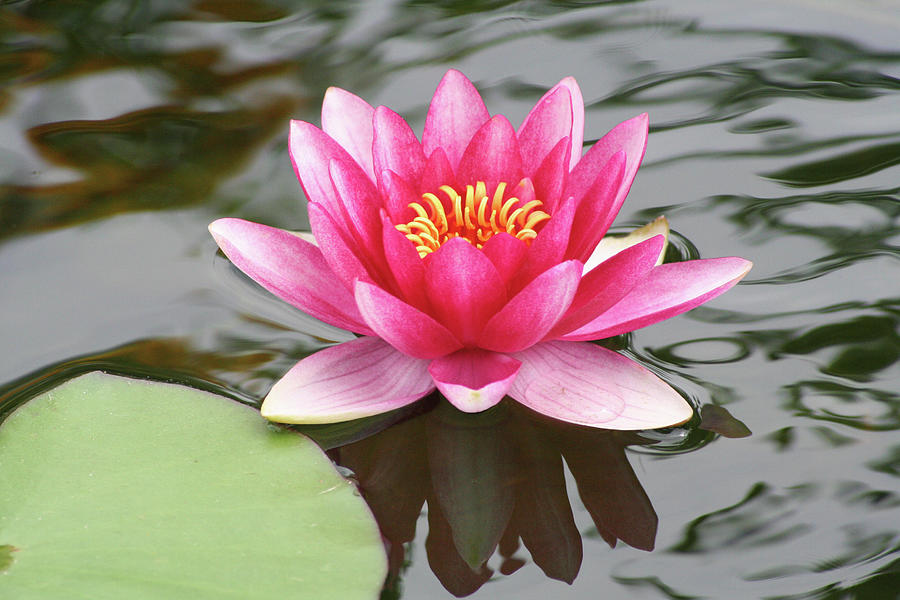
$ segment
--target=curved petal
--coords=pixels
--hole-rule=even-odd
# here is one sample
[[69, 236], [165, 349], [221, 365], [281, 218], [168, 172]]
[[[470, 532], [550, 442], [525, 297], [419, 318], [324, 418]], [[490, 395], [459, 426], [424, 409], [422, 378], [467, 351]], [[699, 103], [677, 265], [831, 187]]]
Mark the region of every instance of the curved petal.
[[425, 121], [422, 144], [426, 156], [430, 156], [437, 148], [442, 148], [454, 169], [457, 167], [465, 149], [479, 128], [490, 119], [490, 115], [480, 95], [472, 83], [459, 71], [450, 68], [443, 77], [432, 98]]
[[545, 94], [530, 111], [519, 128], [517, 134], [525, 172], [532, 173], [559, 141], [565, 138], [571, 139], [573, 120], [571, 94], [566, 86], [556, 86]]
[[567, 181], [568, 169], [569, 138], [563, 138], [547, 154], [531, 176], [535, 190], [536, 197], [544, 203], [544, 210], [550, 214], [554, 213], [561, 199], [561, 195]]
[[752, 262], [736, 257], [703, 259], [666, 264], [656, 267], [626, 296], [611, 308], [589, 323], [560, 338], [568, 340], [591, 340], [604, 338], [635, 330], [685, 312], [727, 291], [746, 275], [752, 266]]
[[346, 219], [343, 221], [348, 237], [356, 241], [360, 248], [364, 249], [367, 257], [373, 260], [381, 256], [380, 198], [374, 186], [357, 168], [348, 168], [346, 163], [332, 160], [328, 167], [334, 190], [345, 210]]
[[375, 176], [372, 151], [374, 132], [373, 126], [374, 108], [361, 98], [341, 88], [329, 87], [324, 95], [321, 118], [322, 130], [343, 147], [364, 171], [371, 181], [375, 183]]
[[348, 170], [356, 170], [361, 178], [367, 178], [362, 169], [344, 148], [320, 129], [304, 121], [292, 120], [290, 124], [289, 143], [289, 151], [294, 170], [309, 201], [319, 203], [334, 217], [347, 218], [345, 211], [333, 188], [328, 165], [333, 161], [344, 163]]
[[575, 213], [574, 201], [570, 198], [563, 202], [557, 209], [550, 220], [546, 222], [528, 248], [524, 263], [516, 277], [519, 287], [516, 291], [540, 274], [563, 261], [569, 244]]
[[503, 232], [490, 237], [480, 250], [493, 263], [499, 274], [501, 279], [509, 290], [514, 277], [518, 271], [527, 253], [527, 246], [525, 242], [507, 233]]
[[578, 290], [567, 313], [548, 334], [548, 339], [554, 339], [572, 331], [591, 321], [618, 302], [637, 285], [654, 267], [661, 248], [665, 246], [665, 239], [661, 234], [625, 249], [610, 258], [582, 277]]
[[560, 81], [556, 87], [565, 87], [569, 91], [572, 104], [572, 123], [570, 163], [569, 170], [571, 170], [581, 159], [583, 152], [583, 144], [585, 117], [584, 110], [584, 102], [582, 93], [576, 81], [573, 77], [569, 76]]
[[424, 264], [412, 242], [392, 224], [390, 220], [385, 216], [382, 227], [383, 245], [387, 263], [403, 297], [406, 302], [424, 311], [429, 309], [424, 280], [425, 274]]
[[378, 287], [358, 280], [355, 290], [356, 302], [365, 321], [377, 335], [405, 354], [421, 359], [434, 359], [460, 349], [462, 345], [449, 330], [429, 316]]
[[355, 243], [348, 240], [329, 214], [317, 203], [309, 203], [308, 210], [310, 224], [318, 243], [318, 247], [332, 271], [340, 278], [346, 289], [352, 292], [355, 280], [359, 279], [372, 282], [373, 278], [359, 257], [359, 250]]
[[506, 394], [519, 369], [521, 362], [506, 355], [478, 349], [462, 349], [452, 354], [433, 360], [428, 369], [439, 391], [459, 410], [470, 413], [483, 411], [497, 404]]
[[613, 154], [624, 150], [627, 159], [623, 178], [616, 195], [613, 217], [625, 198], [644, 155], [648, 131], [648, 115], [645, 113], [619, 124], [592, 146], [571, 171], [565, 195], [581, 199], [594, 183], [598, 170], [609, 161]]
[[372, 331], [365, 323], [350, 292], [340, 284], [340, 280], [328, 266], [319, 248], [288, 231], [234, 218], [223, 218], [210, 224], [209, 229], [218, 245], [234, 265], [270, 292], [307, 313], [331, 325], [366, 335], [371, 335]]
[[[453, 167], [451, 165], [443, 149], [438, 148], [429, 155], [423, 170], [419, 184], [418, 191], [422, 194], [429, 192], [434, 194], [442, 185], [447, 185], [458, 190]], [[446, 210], [452, 210], [446, 198], [445, 194], [438, 194], [438, 196], [444, 204]]]
[[425, 281], [427, 293], [436, 317], [465, 344], [475, 342], [487, 322], [503, 305], [507, 299], [505, 287], [497, 270], [489, 258], [463, 238], [453, 238], [425, 259]]
[[667, 246], [670, 230], [668, 222], [664, 216], [660, 216], [653, 221], [622, 236], [604, 236], [595, 248], [585, 263], [585, 274], [611, 257], [632, 246], [658, 235], [663, 236], [666, 241], [660, 249], [660, 253], [657, 258], [656, 266], [662, 264]]
[[502, 181], [510, 185], [522, 179], [522, 162], [515, 131], [507, 119], [501, 115], [496, 115], [481, 127], [472, 138], [461, 157], [457, 173], [457, 179], [461, 185], [472, 184], [481, 181], [485, 183], [489, 194], [493, 193], [498, 183]]
[[402, 354], [383, 340], [372, 337], [361, 337], [317, 352], [302, 360], [274, 385], [261, 406], [261, 415], [272, 421], [300, 424], [334, 423], [376, 415], [408, 405], [431, 392], [435, 387], [427, 369], [429, 361], [413, 358]]
[[585, 261], [602, 238], [613, 222], [619, 209], [616, 205], [617, 192], [621, 187], [627, 164], [627, 158], [623, 152], [616, 152], [607, 162], [600, 171], [590, 188], [578, 204], [570, 242], [565, 256]]
[[625, 430], [651, 429], [675, 425], [690, 419], [693, 414], [691, 406], [673, 389], [650, 371], [625, 357], [595, 344], [553, 341], [539, 344], [512, 355], [523, 363], [508, 394], [529, 408], [552, 418], [587, 426]]
[[421, 175], [425, 162], [425, 156], [420, 143], [410, 126], [399, 114], [384, 106], [380, 106], [375, 110], [373, 151], [375, 172], [377, 176], [385, 170], [390, 170], [411, 182], [417, 182]]
[[415, 191], [412, 185], [402, 177], [390, 170], [385, 170], [380, 173], [379, 187], [383, 199], [384, 207], [392, 221], [396, 224], [407, 223], [416, 217], [416, 213], [408, 206], [413, 203], [421, 202], [421, 198]]
[[567, 261], [552, 268], [537, 277], [503, 307], [486, 325], [479, 339], [479, 347], [501, 352], [513, 352], [521, 350], [541, 340], [565, 313], [574, 298], [581, 275], [582, 264], [577, 261]]

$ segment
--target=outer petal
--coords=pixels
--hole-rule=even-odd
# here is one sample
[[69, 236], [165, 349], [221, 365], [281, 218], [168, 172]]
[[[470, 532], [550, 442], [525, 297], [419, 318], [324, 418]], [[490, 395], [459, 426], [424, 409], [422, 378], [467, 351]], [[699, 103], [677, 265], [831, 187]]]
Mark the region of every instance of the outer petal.
[[465, 412], [480, 412], [494, 406], [504, 397], [511, 385], [521, 364], [518, 360], [505, 355], [478, 349], [464, 349], [432, 361], [428, 369], [439, 391], [458, 409]]
[[565, 256], [585, 261], [614, 221], [619, 208], [616, 204], [618, 191], [621, 187], [627, 164], [627, 158], [623, 152], [616, 152], [600, 171], [592, 185], [578, 206], [569, 246]]
[[374, 108], [356, 95], [337, 87], [330, 87], [326, 91], [323, 101], [321, 122], [323, 131], [342, 146], [365, 172], [374, 184], [375, 178], [372, 153]]
[[362, 169], [344, 148], [329, 136], [310, 123], [294, 120], [290, 122], [289, 149], [294, 170], [309, 201], [322, 204], [332, 216], [346, 218], [343, 206], [334, 191], [329, 171], [329, 164], [333, 161], [344, 163], [348, 169], [357, 171], [360, 177], [367, 178]]
[[660, 250], [665, 244], [665, 239], [661, 234], [625, 249], [610, 258], [583, 276], [572, 304], [566, 314], [548, 335], [548, 339], [554, 339], [574, 330], [591, 321], [618, 302], [637, 285], [653, 268]]
[[420, 143], [410, 126], [400, 115], [384, 106], [380, 106], [375, 110], [373, 151], [375, 172], [378, 176], [385, 170], [390, 170], [399, 175], [408, 181], [419, 181], [425, 162], [425, 157]]
[[500, 352], [513, 352], [521, 350], [541, 340], [564, 314], [570, 305], [576, 292], [581, 275], [582, 264], [577, 261], [567, 261], [552, 268], [537, 277], [503, 307], [486, 325], [479, 340], [480, 347]]
[[425, 280], [428, 297], [434, 309], [435, 316], [464, 343], [474, 342], [487, 322], [507, 301], [506, 289], [497, 270], [490, 259], [468, 242], [460, 238], [454, 238], [444, 244], [425, 260]]
[[382, 413], [407, 405], [426, 395], [435, 388], [427, 370], [428, 362], [402, 354], [384, 341], [373, 337], [363, 337], [324, 349], [302, 360], [274, 385], [264, 400], [261, 410], [263, 416], [276, 422], [304, 424], [341, 422]]
[[474, 185], [478, 180], [486, 183], [488, 193], [492, 194], [498, 183], [503, 180], [509, 185], [522, 179], [522, 162], [515, 131], [507, 119], [501, 115], [496, 115], [483, 125], [473, 137], [462, 156], [457, 171], [457, 180], [461, 185], [470, 184]]
[[357, 308], [353, 297], [326, 263], [320, 250], [314, 245], [287, 231], [234, 218], [224, 218], [213, 222], [208, 228], [222, 250], [235, 265], [262, 286], [282, 299], [315, 317], [335, 326], [370, 336], [373, 331], [367, 326]]
[[610, 309], [586, 325], [560, 338], [568, 340], [590, 340], [604, 338], [635, 330], [685, 312], [727, 291], [746, 275], [752, 266], [752, 262], [736, 257], [694, 260], [657, 266], [627, 295]]
[[660, 265], [663, 261], [670, 231], [668, 221], [663, 215], [651, 222], [622, 236], [604, 236], [585, 263], [585, 274], [611, 257], [632, 246], [658, 235], [662, 235], [666, 241], [661, 248], [656, 264]]
[[405, 354], [418, 358], [433, 359], [460, 349], [462, 345], [449, 330], [429, 316], [376, 286], [358, 280], [355, 290], [356, 302], [366, 322], [377, 335]]
[[573, 121], [571, 93], [565, 86], [555, 86], [542, 97], [525, 118], [518, 130], [518, 139], [523, 160], [523, 167], [526, 173], [532, 173], [560, 140], [571, 137]]
[[425, 123], [422, 143], [426, 156], [430, 156], [437, 148], [442, 148], [454, 169], [457, 167], [465, 149], [479, 128], [491, 118], [480, 95], [474, 86], [461, 72], [451, 69], [443, 77], [431, 101]]
[[593, 145], [571, 171], [565, 196], [574, 196], [578, 201], [582, 198], [595, 181], [597, 172], [616, 152], [624, 151], [627, 157], [623, 179], [617, 193], [614, 207], [617, 212], [627, 194], [645, 152], [648, 130], [648, 116], [646, 113], [619, 124]]
[[560, 81], [557, 87], [564, 87], [568, 89], [571, 97], [573, 118], [572, 123], [570, 171], [580, 160], [583, 153], [583, 139], [585, 119], [584, 110], [584, 103], [581, 91], [575, 79], [570, 76]]
[[531, 409], [553, 418], [582, 425], [612, 429], [633, 430], [659, 428], [682, 423], [693, 415], [692, 407], [673, 389], [648, 370], [625, 357], [595, 344], [562, 342], [545, 342], [513, 355], [523, 363], [508, 394]]

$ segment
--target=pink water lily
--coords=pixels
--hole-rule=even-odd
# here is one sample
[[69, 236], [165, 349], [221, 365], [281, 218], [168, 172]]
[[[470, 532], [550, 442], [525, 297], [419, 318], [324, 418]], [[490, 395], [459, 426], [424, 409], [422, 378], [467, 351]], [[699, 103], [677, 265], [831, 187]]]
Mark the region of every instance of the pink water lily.
[[209, 228], [222, 250], [236, 266], [275, 295], [323, 321], [359, 334], [358, 338], [320, 351], [299, 362], [269, 391], [261, 411], [270, 420], [292, 423], [327, 423], [360, 418], [402, 407], [437, 389], [458, 408], [471, 413], [488, 409], [507, 395], [537, 412], [569, 422], [614, 429], [656, 428], [686, 421], [693, 412], [683, 398], [643, 366], [589, 341], [625, 333], [687, 311], [733, 287], [750, 269], [749, 261], [734, 257], [659, 264], [668, 229], [659, 223], [623, 240], [603, 239], [626, 196], [645, 151], [648, 129], [647, 114], [622, 122], [582, 155], [584, 107], [575, 79], [565, 78], [541, 98], [516, 130], [503, 115], [491, 116], [471, 81], [453, 69], [444, 76], [431, 100], [421, 141], [402, 117], [386, 107], [373, 108], [358, 96], [331, 87], [324, 97], [321, 129], [303, 120], [290, 123], [290, 155], [307, 198], [313, 241], [291, 232], [234, 218], [216, 220]]

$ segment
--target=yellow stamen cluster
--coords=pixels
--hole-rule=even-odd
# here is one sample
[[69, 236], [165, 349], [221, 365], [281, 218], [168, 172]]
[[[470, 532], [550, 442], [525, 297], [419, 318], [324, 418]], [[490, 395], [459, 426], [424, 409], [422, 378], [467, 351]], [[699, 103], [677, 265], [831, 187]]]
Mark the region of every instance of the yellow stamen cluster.
[[537, 226], [550, 219], [550, 215], [538, 208], [544, 206], [539, 199], [523, 203], [516, 197], [505, 199], [506, 183], [501, 181], [492, 197], [488, 197], [485, 182], [477, 182], [475, 186], [467, 185], [464, 198], [447, 184], [438, 189], [445, 195], [451, 208], [447, 211], [438, 196], [432, 193], [423, 194], [421, 202], [413, 202], [408, 205], [417, 215], [410, 223], [395, 225], [414, 244], [421, 258], [434, 251], [451, 238], [460, 237], [479, 248], [494, 235], [505, 232], [528, 243], [537, 236]]

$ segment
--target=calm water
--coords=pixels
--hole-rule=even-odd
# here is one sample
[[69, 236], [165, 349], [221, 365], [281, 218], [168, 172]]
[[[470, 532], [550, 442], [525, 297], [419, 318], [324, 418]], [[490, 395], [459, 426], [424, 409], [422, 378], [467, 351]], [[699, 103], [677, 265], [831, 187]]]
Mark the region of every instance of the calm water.
[[[675, 229], [674, 252], [682, 257], [740, 255], [756, 262], [748, 279], [726, 295], [686, 315], [613, 341], [690, 397], [696, 406], [721, 405], [753, 431], [751, 437], [727, 438], [699, 428], [699, 421], [640, 440], [557, 430], [507, 406], [475, 421], [437, 410], [332, 453], [363, 481], [385, 468], [394, 493], [384, 496], [370, 480], [370, 502], [396, 508], [396, 521], [381, 524], [399, 539], [413, 538], [384, 597], [449, 598], [445, 586], [478, 598], [679, 598], [890, 599], [900, 597], [900, 266], [900, 3], [891, 0], [546, 2], [135, 1], [5, 2], [0, 18], [0, 411], [73, 373], [96, 368], [193, 383], [254, 403], [299, 357], [349, 336], [298, 313], [258, 288], [218, 256], [205, 224], [226, 214], [297, 229], [307, 226], [304, 202], [287, 157], [287, 119], [316, 120], [324, 88], [335, 84], [404, 113], [420, 130], [430, 95], [447, 67], [461, 68], [482, 89], [490, 109], [518, 122], [543, 91], [567, 74], [577, 77], [588, 103], [586, 139], [596, 139], [621, 120], [647, 110], [652, 117], [648, 153], [617, 224], [624, 229], [665, 213]], [[513, 515], [489, 574], [462, 576], [453, 554], [441, 499], [469, 503], [488, 530], [505, 509]], [[529, 554], [514, 538], [553, 511], [520, 495], [523, 480], [543, 485], [554, 508], [564, 512], [566, 488], [575, 524]], [[447, 482], [468, 469], [497, 476], [457, 499]], [[579, 546], [584, 556], [572, 587], [546, 577], [535, 561], [562, 579], [574, 574]], [[497, 435], [487, 447], [478, 431], [486, 426]]]

